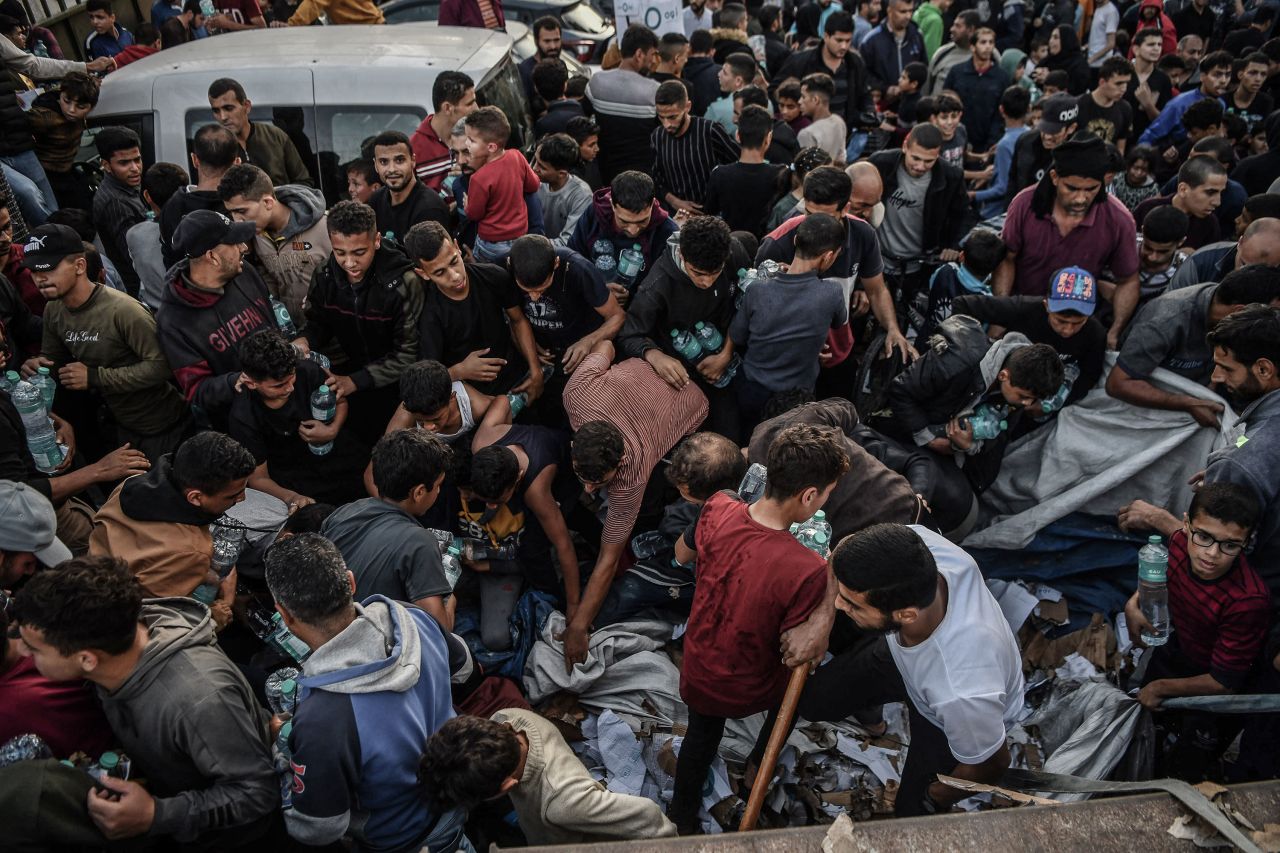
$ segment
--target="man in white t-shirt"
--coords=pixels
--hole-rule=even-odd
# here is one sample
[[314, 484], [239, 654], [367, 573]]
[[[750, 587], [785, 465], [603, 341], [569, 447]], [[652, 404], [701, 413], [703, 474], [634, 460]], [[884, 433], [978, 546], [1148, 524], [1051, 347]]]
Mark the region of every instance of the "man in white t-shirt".
[[1119, 10], [1113, 0], [1096, 0], [1087, 47], [1089, 65], [1094, 68], [1099, 68], [1106, 59], [1114, 53], [1117, 30], [1120, 22]]
[[898, 817], [943, 812], [967, 794], [936, 781], [938, 773], [994, 785], [1011, 761], [1005, 735], [1022, 711], [1024, 691], [1021, 657], [1014, 635], [971, 556], [938, 534], [917, 525], [877, 524], [844, 538], [831, 558], [835, 584], [835, 607], [851, 618], [860, 635], [809, 678], [798, 711], [808, 720], [841, 720], [858, 710], [893, 701], [905, 701], [909, 712], [911, 740], [894, 809]]

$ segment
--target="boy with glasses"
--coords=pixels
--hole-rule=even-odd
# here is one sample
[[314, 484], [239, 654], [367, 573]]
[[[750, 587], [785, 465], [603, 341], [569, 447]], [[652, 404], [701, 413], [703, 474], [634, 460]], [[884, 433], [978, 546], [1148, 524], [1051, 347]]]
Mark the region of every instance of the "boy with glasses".
[[[1268, 589], [1245, 555], [1259, 517], [1258, 503], [1250, 490], [1234, 483], [1220, 482], [1202, 486], [1194, 497], [1181, 527], [1168, 536], [1169, 561], [1167, 573], [1169, 614], [1173, 632], [1167, 644], [1154, 650], [1138, 697], [1144, 706], [1157, 711], [1165, 698], [1226, 694], [1243, 689], [1265, 642], [1271, 616]], [[1235, 736], [1224, 731], [1215, 716], [1188, 713], [1183, 716], [1178, 743], [1167, 758], [1169, 774], [1199, 782], [1217, 747], [1225, 747]], [[1142, 646], [1141, 630], [1149, 624], [1140, 611], [1136, 592], [1124, 609], [1132, 641]]]

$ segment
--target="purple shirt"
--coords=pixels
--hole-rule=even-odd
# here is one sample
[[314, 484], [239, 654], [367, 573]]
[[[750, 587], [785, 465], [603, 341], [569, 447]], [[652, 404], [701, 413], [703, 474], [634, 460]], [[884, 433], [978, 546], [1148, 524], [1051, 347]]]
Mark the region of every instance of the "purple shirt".
[[1083, 267], [1099, 279], [1106, 270], [1110, 279], [1118, 282], [1136, 274], [1139, 267], [1134, 218], [1121, 202], [1107, 193], [1105, 200], [1094, 205], [1080, 223], [1063, 238], [1050, 213], [1041, 218], [1033, 210], [1032, 201], [1037, 185], [1031, 185], [1017, 194], [1009, 207], [1002, 237], [1009, 250], [1017, 255], [1012, 293], [1018, 295], [1047, 296], [1052, 273], [1064, 267], [1073, 266]]

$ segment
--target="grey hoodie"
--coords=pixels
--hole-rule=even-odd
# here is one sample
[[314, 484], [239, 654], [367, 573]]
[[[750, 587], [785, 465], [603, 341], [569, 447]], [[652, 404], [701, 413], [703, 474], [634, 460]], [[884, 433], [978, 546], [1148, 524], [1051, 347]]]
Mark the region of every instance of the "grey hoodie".
[[294, 321], [300, 328], [304, 321], [303, 305], [315, 270], [322, 268], [332, 251], [325, 215], [324, 199], [320, 191], [303, 185], [290, 184], [276, 187], [274, 192], [278, 200], [290, 209], [290, 219], [280, 235], [275, 239], [262, 232], [254, 240], [254, 250], [259, 268], [271, 294], [284, 303]]
[[163, 598], [144, 601], [141, 618], [150, 638], [136, 667], [121, 687], [113, 692], [98, 689], [104, 712], [123, 749], [133, 761], [135, 775], [146, 778], [149, 790], [156, 798], [154, 819], [149, 835], [170, 835], [182, 842], [190, 842], [204, 834], [246, 826], [279, 809], [280, 797], [269, 748], [268, 717], [242, 675], [216, 644], [211, 616], [205, 606], [190, 598]]

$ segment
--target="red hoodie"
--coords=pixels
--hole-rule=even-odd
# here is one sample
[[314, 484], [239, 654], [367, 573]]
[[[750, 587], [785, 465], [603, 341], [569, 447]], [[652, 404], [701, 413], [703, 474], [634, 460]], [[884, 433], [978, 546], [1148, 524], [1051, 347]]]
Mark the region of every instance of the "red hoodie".
[[[1145, 28], [1158, 27], [1162, 32], [1162, 56], [1176, 53], [1178, 39], [1175, 26], [1168, 15], [1164, 13], [1162, 0], [1142, 0], [1139, 8], [1138, 21], [1135, 34]], [[1143, 10], [1148, 7], [1155, 7], [1160, 13], [1149, 21], [1143, 16]], [[1128, 57], [1131, 61], [1133, 57], [1133, 46], [1131, 45]]]
[[158, 52], [158, 48], [151, 46], [141, 45], [135, 43], [125, 48], [113, 57], [117, 69], [140, 59]]

